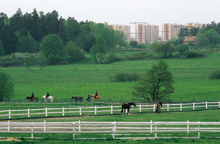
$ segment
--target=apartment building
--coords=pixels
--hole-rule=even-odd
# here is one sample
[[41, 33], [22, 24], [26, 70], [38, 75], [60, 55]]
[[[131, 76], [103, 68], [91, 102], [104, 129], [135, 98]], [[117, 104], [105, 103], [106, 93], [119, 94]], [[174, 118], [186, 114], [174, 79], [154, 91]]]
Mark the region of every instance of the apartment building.
[[180, 24], [171, 24], [165, 23], [167, 24], [163, 24], [162, 27], [162, 40], [165, 41], [169, 40], [170, 39], [178, 37], [178, 35], [180, 31], [180, 29], [185, 27], [184, 25]]
[[155, 25], [143, 24], [137, 24], [136, 29], [137, 29], [136, 32], [136, 39], [139, 44], [142, 44], [151, 43], [155, 41], [158, 41], [159, 39], [159, 26]]
[[130, 40], [130, 26], [126, 25], [110, 25], [113, 29], [119, 31], [123, 33], [126, 40], [128, 43]]

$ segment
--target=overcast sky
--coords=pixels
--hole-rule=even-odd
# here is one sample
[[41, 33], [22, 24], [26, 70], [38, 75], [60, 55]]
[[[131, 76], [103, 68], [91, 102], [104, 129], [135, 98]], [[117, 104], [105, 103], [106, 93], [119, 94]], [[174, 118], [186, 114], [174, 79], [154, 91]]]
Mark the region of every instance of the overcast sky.
[[110, 24], [128, 24], [131, 22], [147, 22], [150, 24], [157, 24], [159, 25], [163, 23], [178, 23], [183, 24], [187, 22], [191, 22], [208, 23], [214, 20], [214, 21], [219, 22], [220, 20], [220, 0], [0, 0], [0, 12], [6, 13], [10, 18], [16, 11], [20, 7], [23, 13], [27, 12], [31, 12], [35, 7], [39, 11], [44, 11], [45, 13], [56, 9], [59, 13], [59, 15], [65, 18], [70, 17], [75, 17], [79, 21], [84, 21], [86, 20], [98, 22], [107, 22]]

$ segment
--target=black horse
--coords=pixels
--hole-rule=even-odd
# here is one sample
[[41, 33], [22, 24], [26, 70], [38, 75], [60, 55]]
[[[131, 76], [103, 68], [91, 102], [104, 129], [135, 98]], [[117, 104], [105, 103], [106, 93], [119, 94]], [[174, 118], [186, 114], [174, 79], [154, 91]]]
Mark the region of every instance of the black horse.
[[38, 98], [32, 97], [26, 97], [27, 100], [34, 101], [38, 102]]
[[132, 103], [123, 103], [122, 105], [121, 114], [125, 113], [124, 114], [126, 113], [126, 108], [127, 110], [127, 115], [129, 112], [131, 104], [132, 105], [136, 107], [136, 105], [133, 101]]
[[82, 101], [83, 99], [83, 97], [80, 97], [72, 96], [72, 99], [76, 100], [74, 101], [79, 101], [77, 100]]
[[156, 107], [156, 112], [159, 113], [162, 106], [162, 102], [159, 102]]

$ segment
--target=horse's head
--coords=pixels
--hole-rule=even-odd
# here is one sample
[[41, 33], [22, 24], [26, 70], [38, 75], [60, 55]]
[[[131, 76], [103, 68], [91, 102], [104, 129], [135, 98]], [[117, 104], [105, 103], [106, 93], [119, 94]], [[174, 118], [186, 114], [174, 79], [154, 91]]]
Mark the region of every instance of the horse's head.
[[131, 103], [130, 104], [130, 105], [134, 105], [136, 108], [136, 104], [133, 102]]
[[162, 102], [159, 102], [159, 103], [161, 106], [162, 108]]

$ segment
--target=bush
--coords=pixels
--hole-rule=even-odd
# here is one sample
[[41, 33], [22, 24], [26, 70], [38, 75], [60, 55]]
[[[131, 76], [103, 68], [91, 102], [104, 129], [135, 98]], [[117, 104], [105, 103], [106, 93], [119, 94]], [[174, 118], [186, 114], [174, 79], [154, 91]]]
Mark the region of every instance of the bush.
[[140, 79], [140, 75], [136, 73], [132, 73], [122, 72], [118, 72], [120, 73], [116, 73], [112, 81], [119, 82], [123, 82], [134, 81], [138, 81]]
[[98, 53], [96, 55], [96, 63], [100, 64], [104, 64], [107, 63], [106, 59], [104, 54]]
[[126, 57], [127, 60], [133, 60], [146, 59], [153, 56], [146, 55], [148, 54], [145, 52], [140, 52], [138, 53], [137, 53], [127, 56]]
[[195, 52], [189, 51], [187, 52], [186, 53], [186, 57], [189, 58], [195, 58], [198, 57], [196, 58], [200, 57], [204, 57], [204, 54], [202, 53]]
[[211, 72], [209, 76], [209, 79], [216, 80], [216, 79], [220, 79], [220, 70], [216, 70], [212, 72]]
[[12, 96], [13, 92], [13, 83], [11, 81], [10, 77], [5, 73], [0, 71], [0, 85], [1, 83], [0, 88], [0, 102], [9, 100], [10, 96]]

